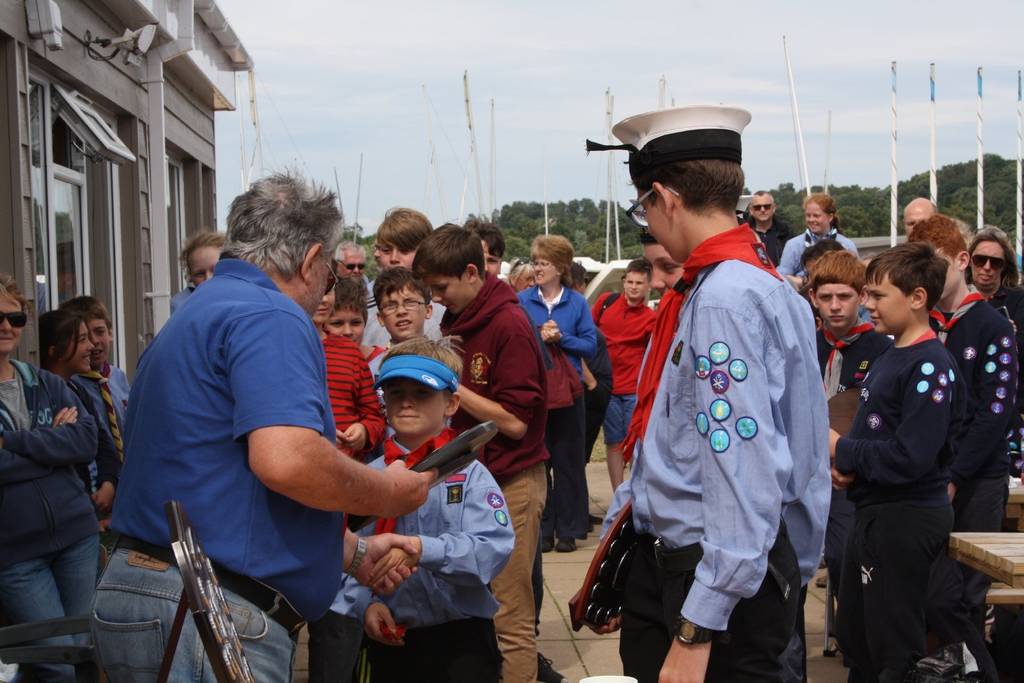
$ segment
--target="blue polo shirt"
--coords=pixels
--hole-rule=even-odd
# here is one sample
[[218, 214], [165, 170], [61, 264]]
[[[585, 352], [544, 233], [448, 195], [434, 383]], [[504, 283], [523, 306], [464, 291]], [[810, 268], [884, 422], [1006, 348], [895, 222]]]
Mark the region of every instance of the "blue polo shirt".
[[124, 465], [112, 525], [115, 530], [161, 546], [170, 546], [164, 503], [172, 498], [182, 503], [208, 555], [216, 562], [240, 574], [256, 578], [283, 593], [305, 618], [316, 619], [326, 612], [338, 590], [343, 558], [343, 515], [312, 509], [266, 488], [249, 469], [246, 437], [252, 430], [273, 426], [297, 426], [314, 430], [333, 441], [335, 429], [326, 386], [326, 367], [321, 343], [308, 315], [279, 290], [262, 270], [246, 262], [228, 258], [217, 263], [214, 277], [191, 296], [195, 300], [172, 316], [141, 357], [128, 404]]

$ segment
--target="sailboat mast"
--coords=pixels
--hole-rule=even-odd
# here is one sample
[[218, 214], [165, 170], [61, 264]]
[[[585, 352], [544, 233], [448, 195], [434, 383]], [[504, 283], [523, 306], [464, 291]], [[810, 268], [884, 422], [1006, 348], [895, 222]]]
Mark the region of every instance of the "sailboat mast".
[[493, 215], [496, 210], [495, 198], [496, 194], [496, 139], [495, 116], [495, 102], [492, 97], [490, 100], [490, 183], [489, 204], [490, 214], [489, 218], [493, 218]]
[[441, 214], [444, 219], [448, 218], [444, 197], [442, 178], [440, 171], [436, 146], [433, 136], [433, 128], [429, 102], [426, 86], [422, 84], [422, 90], [427, 126], [428, 140], [430, 152], [427, 184], [429, 188], [431, 175], [432, 175], [436, 184]]
[[930, 63], [930, 101], [929, 105], [930, 127], [930, 173], [929, 177], [930, 199], [933, 205], [937, 207], [938, 197], [936, 151], [936, 120], [935, 116], [936, 102], [935, 63]]
[[[607, 186], [608, 195], [606, 201], [606, 226], [605, 257], [604, 259], [606, 263], [610, 261], [611, 219], [612, 212], [611, 205], [612, 162], [612, 155], [609, 154], [607, 160]], [[606, 89], [605, 106], [605, 119], [608, 142], [611, 143], [611, 119], [612, 97], [610, 92], [610, 88]]]
[[897, 154], [897, 64], [894, 60], [891, 64], [891, 149], [890, 172], [890, 246], [896, 246], [898, 237], [897, 229], [898, 221], [898, 187]]
[[981, 230], [984, 226], [984, 154], [983, 131], [983, 68], [978, 66], [977, 74], [977, 148], [977, 229]]
[[823, 187], [823, 192], [827, 194], [829, 187], [829, 177], [831, 148], [832, 126], [832, 111], [828, 109], [827, 120], [825, 165]]
[[361, 196], [361, 189], [363, 173], [363, 154], [361, 151], [360, 157], [357, 187], [357, 191], [353, 229], [355, 238], [361, 237], [361, 228], [359, 222], [359, 215]]
[[476, 187], [478, 198], [478, 212], [482, 217], [484, 213], [483, 192], [480, 177], [479, 156], [473, 121], [472, 110], [469, 87], [468, 70], [464, 71], [464, 96], [467, 121], [470, 137], [470, 155], [474, 166], [476, 183]]

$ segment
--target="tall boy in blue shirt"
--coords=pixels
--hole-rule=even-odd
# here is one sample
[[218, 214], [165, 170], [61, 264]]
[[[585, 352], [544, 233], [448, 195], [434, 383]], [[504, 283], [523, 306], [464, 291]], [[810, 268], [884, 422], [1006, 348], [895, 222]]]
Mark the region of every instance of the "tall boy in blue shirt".
[[862, 385], [859, 408], [848, 436], [830, 431], [833, 486], [846, 490], [856, 510], [843, 561], [839, 596], [838, 637], [840, 647], [851, 663], [851, 681], [901, 681], [914, 662], [926, 654], [925, 608], [930, 567], [943, 550], [954, 519], [947, 492], [952, 439], [957, 435], [963, 410], [964, 387], [954, 360], [929, 327], [929, 312], [942, 294], [947, 265], [928, 244], [908, 244], [891, 249], [872, 260], [867, 269], [867, 308], [877, 331], [894, 336], [894, 345], [877, 357]]
[[[497, 483], [484, 465], [476, 461], [431, 489], [427, 502], [416, 511], [396, 519], [381, 519], [362, 533], [400, 532], [412, 537], [418, 553], [406, 561], [420, 568], [393, 595], [381, 597], [346, 577], [331, 610], [364, 619], [370, 680], [374, 683], [400, 681], [497, 683], [502, 671], [493, 618], [499, 606], [487, 586], [506, 564], [514, 546], [514, 534], [505, 500]], [[382, 389], [388, 420], [395, 434], [384, 443], [385, 455], [369, 464], [380, 469], [400, 458], [410, 467], [455, 436], [446, 423], [459, 407], [458, 389], [462, 363], [459, 353], [441, 343], [418, 337], [398, 344], [386, 355], [375, 386]]]

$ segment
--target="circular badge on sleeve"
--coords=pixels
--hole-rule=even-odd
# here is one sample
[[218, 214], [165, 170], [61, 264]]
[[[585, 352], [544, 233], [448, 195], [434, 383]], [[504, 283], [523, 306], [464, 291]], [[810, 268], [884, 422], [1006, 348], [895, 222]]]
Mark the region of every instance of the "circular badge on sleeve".
[[716, 453], [722, 453], [729, 447], [730, 439], [728, 432], [723, 429], [718, 429], [710, 434], [710, 443], [712, 450]]
[[717, 365], [724, 363], [729, 357], [731, 352], [729, 347], [725, 342], [719, 341], [712, 344], [709, 350], [710, 359]]
[[736, 421], [736, 430], [740, 437], [747, 440], [754, 438], [756, 435], [758, 430], [758, 426], [755, 420], [750, 417], [742, 417]]

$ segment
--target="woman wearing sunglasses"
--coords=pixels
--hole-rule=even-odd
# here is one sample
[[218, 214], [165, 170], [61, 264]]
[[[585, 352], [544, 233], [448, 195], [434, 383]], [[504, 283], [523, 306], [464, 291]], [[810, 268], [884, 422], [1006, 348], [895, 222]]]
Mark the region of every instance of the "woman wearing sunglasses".
[[[92, 503], [74, 469], [76, 464], [91, 462], [97, 450], [97, 425], [60, 377], [13, 358], [28, 320], [27, 302], [11, 276], [0, 273], [0, 610], [14, 624], [88, 613], [96, 582], [98, 558], [98, 525]], [[74, 668], [69, 665], [40, 665], [36, 665], [34, 681], [74, 680]], [[49, 644], [72, 644], [70, 636], [45, 641]]]

